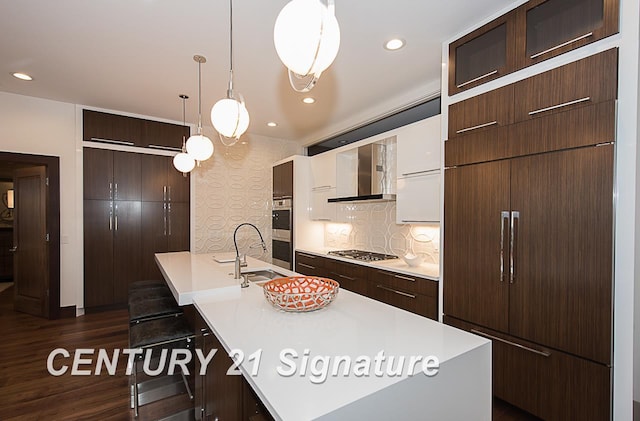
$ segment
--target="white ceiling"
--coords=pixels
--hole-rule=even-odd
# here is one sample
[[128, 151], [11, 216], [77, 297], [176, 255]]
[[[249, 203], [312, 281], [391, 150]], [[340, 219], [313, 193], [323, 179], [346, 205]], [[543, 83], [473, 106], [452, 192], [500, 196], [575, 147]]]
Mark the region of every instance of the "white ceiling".
[[[197, 123], [197, 65], [192, 58], [194, 54], [204, 55], [209, 60], [202, 67], [203, 125], [210, 126], [209, 113], [212, 105], [226, 94], [229, 64], [229, 1], [223, 0], [0, 0], [0, 91], [9, 92], [178, 121], [183, 120], [179, 93], [188, 94], [187, 122]], [[341, 27], [341, 47], [335, 62], [322, 76], [318, 84], [309, 94], [318, 100], [313, 106], [301, 103], [304, 94], [294, 92], [289, 86], [286, 72], [275, 52], [272, 33], [276, 17], [288, 0], [234, 0], [234, 88], [244, 95], [251, 118], [249, 133], [294, 140], [308, 144], [389, 111], [430, 95], [439, 90], [441, 69], [441, 43], [514, 2], [505, 0], [336, 0], [336, 15]], [[405, 48], [394, 53], [382, 49], [383, 41], [397, 35], [407, 40]], [[31, 82], [20, 81], [10, 75], [18, 70], [34, 76]], [[265, 126], [268, 121], [278, 122], [276, 129]]]

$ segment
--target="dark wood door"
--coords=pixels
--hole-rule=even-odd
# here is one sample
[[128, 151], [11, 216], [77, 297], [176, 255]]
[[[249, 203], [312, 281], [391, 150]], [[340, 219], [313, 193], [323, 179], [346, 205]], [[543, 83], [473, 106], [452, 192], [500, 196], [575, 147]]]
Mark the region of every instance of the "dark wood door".
[[142, 191], [142, 201], [154, 201], [159, 202], [166, 201], [168, 192], [167, 179], [167, 157], [155, 155], [143, 155], [141, 158]]
[[48, 317], [49, 311], [48, 293], [49, 289], [49, 255], [48, 234], [46, 220], [47, 204], [46, 167], [42, 166], [14, 170], [14, 173], [14, 242], [14, 306], [15, 310], [42, 317]]
[[167, 251], [172, 252], [183, 251], [187, 251], [190, 249], [189, 244], [190, 233], [189, 214], [189, 203], [173, 202], [167, 203]]
[[168, 219], [166, 202], [142, 202], [141, 206], [142, 216], [142, 238], [141, 247], [142, 279], [163, 279], [160, 271], [156, 263], [154, 254], [168, 251], [167, 235], [168, 235]]
[[113, 154], [113, 199], [118, 200], [141, 200], [141, 154], [114, 151]]
[[185, 175], [177, 170], [174, 166], [172, 157], [166, 158], [167, 184], [167, 202], [190, 202], [190, 174]]
[[154, 148], [180, 151], [182, 147], [183, 136], [185, 140], [189, 137], [190, 128], [183, 126], [169, 123], [146, 120], [144, 122], [144, 146]]
[[509, 169], [510, 165], [508, 161], [495, 162], [471, 165], [445, 170], [445, 184], [444, 213], [445, 217], [443, 286], [445, 314], [498, 330], [506, 331], [508, 327], [508, 316], [509, 300], [508, 281], [503, 274], [507, 272], [508, 256], [507, 227], [504, 215], [509, 209]]
[[218, 350], [208, 368], [205, 383], [205, 397], [206, 413], [211, 417], [206, 419], [229, 420], [238, 420], [242, 419], [243, 402], [242, 401], [242, 386], [243, 378], [240, 373], [232, 374], [227, 374], [228, 370], [233, 370], [233, 361], [228, 355], [224, 348], [214, 334], [209, 334], [205, 339], [207, 346], [207, 350], [214, 349]]
[[282, 198], [293, 198], [293, 161], [289, 161], [273, 167], [273, 199]]
[[96, 141], [109, 143], [141, 146], [145, 146], [142, 141], [144, 120], [136, 118], [89, 110], [83, 110], [83, 139], [89, 141]]
[[89, 148], [83, 148], [83, 181], [84, 199], [103, 200], [111, 200], [113, 197], [113, 170], [114, 166], [113, 157], [113, 151], [103, 149]]
[[513, 335], [607, 364], [611, 362], [611, 346], [613, 202], [613, 144], [558, 152], [514, 159], [511, 172], [511, 209], [520, 216], [515, 219], [514, 278], [510, 286], [509, 331]]
[[106, 200], [84, 200], [84, 302], [85, 308], [96, 307], [113, 304], [114, 297], [113, 280], [114, 273], [113, 238], [114, 221], [113, 208], [113, 202]]
[[113, 243], [113, 252], [114, 256], [113, 261], [113, 278], [112, 283], [114, 290], [114, 304], [127, 303], [129, 285], [133, 282], [141, 280], [141, 202], [137, 201], [115, 201], [114, 206]]

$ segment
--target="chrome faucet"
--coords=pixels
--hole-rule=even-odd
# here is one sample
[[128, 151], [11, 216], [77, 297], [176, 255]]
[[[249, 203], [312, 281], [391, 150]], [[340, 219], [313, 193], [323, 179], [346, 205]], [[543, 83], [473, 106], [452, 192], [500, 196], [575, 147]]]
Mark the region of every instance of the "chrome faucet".
[[[234, 232], [233, 240], [236, 252], [235, 264], [234, 279], [241, 279], [241, 268], [246, 267], [247, 265], [246, 258], [246, 254], [242, 255], [242, 259], [238, 249], [236, 235], [240, 227], [247, 225], [253, 227], [257, 231], [261, 241], [261, 245], [264, 251], [267, 251], [266, 245], [262, 236], [258, 228], [253, 224], [244, 222], [237, 226]], [[245, 281], [241, 285], [243, 288], [248, 286], [248, 282], [245, 277]]]

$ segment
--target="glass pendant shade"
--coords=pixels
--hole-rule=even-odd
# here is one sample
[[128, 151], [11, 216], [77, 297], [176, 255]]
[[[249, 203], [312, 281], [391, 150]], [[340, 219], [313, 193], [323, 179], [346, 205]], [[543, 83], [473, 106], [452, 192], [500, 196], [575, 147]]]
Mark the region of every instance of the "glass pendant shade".
[[195, 168], [196, 163], [194, 158], [185, 152], [181, 152], [174, 156], [173, 160], [173, 164], [175, 168], [179, 171], [183, 173], [187, 173], [191, 171]]
[[212, 142], [209, 138], [205, 136], [200, 134], [190, 136], [186, 143], [187, 153], [192, 156], [195, 160], [199, 161], [203, 161], [208, 159], [212, 156], [214, 151], [214, 147]]
[[247, 130], [250, 120], [249, 114], [243, 102], [237, 100], [233, 98], [225, 98], [216, 102], [211, 111], [211, 118], [213, 126], [218, 132], [222, 136], [235, 139], [234, 143], [238, 140], [243, 133]]
[[293, 83], [294, 77], [299, 79], [310, 76], [315, 79], [306, 90], [300, 90], [305, 92], [311, 89], [323, 71], [331, 65], [338, 53], [340, 41], [340, 29], [333, 10], [333, 0], [329, 0], [329, 8], [318, 0], [291, 0], [281, 11], [276, 20], [274, 30], [274, 42], [277, 54], [282, 62], [294, 75], [290, 75], [292, 86], [297, 90]]

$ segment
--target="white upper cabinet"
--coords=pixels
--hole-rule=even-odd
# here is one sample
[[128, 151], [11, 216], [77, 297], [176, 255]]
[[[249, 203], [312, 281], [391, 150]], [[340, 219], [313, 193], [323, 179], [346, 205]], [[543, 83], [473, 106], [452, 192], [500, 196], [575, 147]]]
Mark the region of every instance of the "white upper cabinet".
[[397, 133], [397, 177], [402, 177], [433, 170], [439, 170], [441, 166], [441, 120], [440, 115], [437, 115], [400, 128]]
[[334, 203], [328, 203], [328, 199], [336, 196], [336, 151], [329, 151], [314, 156], [310, 158], [311, 177], [311, 188], [309, 210], [309, 217], [311, 220], [324, 221], [330, 221], [335, 220], [336, 208]]
[[311, 189], [322, 188], [336, 188], [336, 151], [329, 151], [314, 156], [310, 158], [311, 170]]
[[396, 223], [403, 224], [436, 223], [440, 221], [440, 194], [441, 176], [440, 171], [436, 171], [400, 178], [397, 179], [397, 196]]

